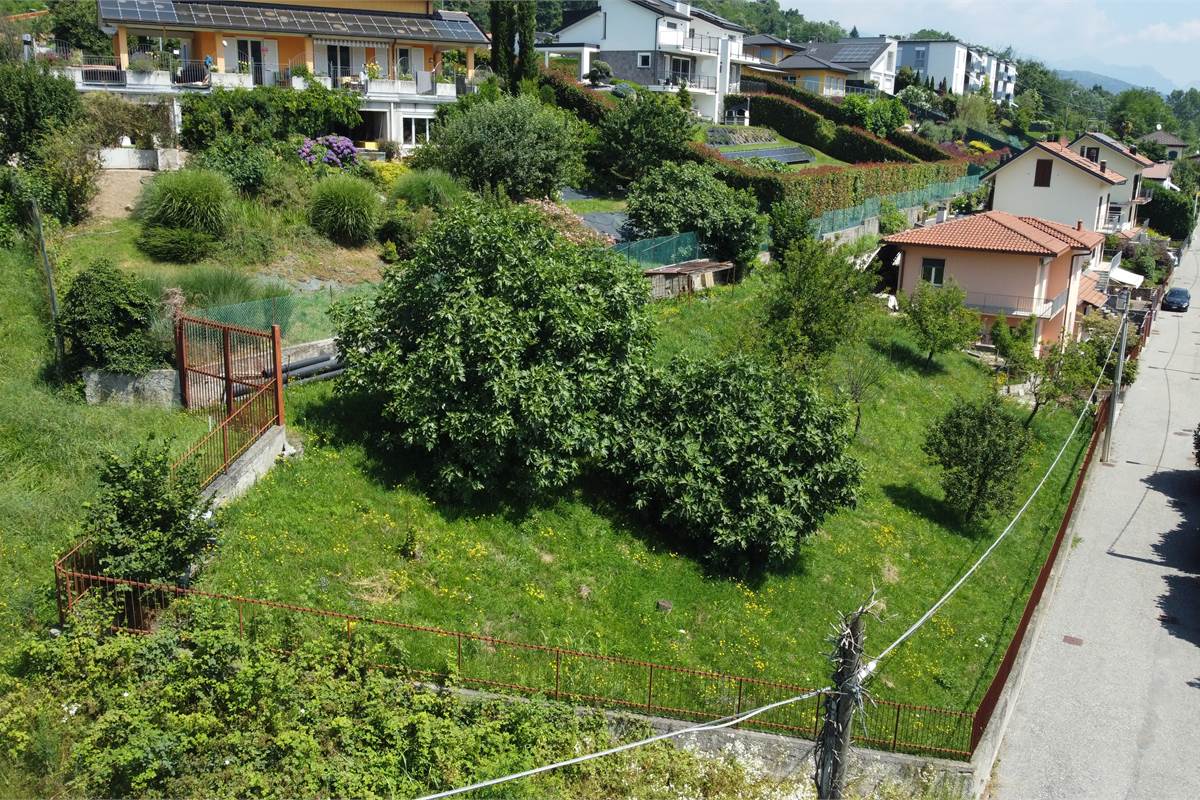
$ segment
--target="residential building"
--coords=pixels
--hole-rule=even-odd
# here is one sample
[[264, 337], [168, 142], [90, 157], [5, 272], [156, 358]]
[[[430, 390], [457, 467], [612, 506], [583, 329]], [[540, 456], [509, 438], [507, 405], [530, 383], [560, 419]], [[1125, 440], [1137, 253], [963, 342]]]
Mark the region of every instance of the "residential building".
[[[107, 90], [131, 97], [172, 97], [224, 87], [271, 85], [303, 87], [308, 80], [360, 92], [363, 124], [353, 138], [365, 140], [391, 139], [409, 148], [425, 140], [438, 105], [453, 101], [473, 72], [475, 48], [488, 46], [488, 39], [468, 14], [438, 10], [432, 0], [338, 0], [318, 6], [295, 0], [255, 3], [236, 0], [99, 0], [99, 26], [112, 35], [113, 50], [108, 54], [85, 54], [51, 47], [38, 54], [72, 77], [81, 91]], [[465, 75], [455, 76], [444, 57], [449, 50], [464, 53]]]
[[1136, 146], [1129, 146], [1101, 132], [1086, 132], [1068, 146], [1095, 164], [1105, 163], [1115, 171], [1127, 177], [1126, 183], [1112, 186], [1109, 224], [1119, 229], [1127, 229], [1137, 225], [1137, 207], [1150, 200], [1149, 188], [1143, 185], [1143, 172], [1155, 166], [1154, 162], [1139, 152]]
[[[887, 37], [846, 38], [834, 43], [810, 43], [803, 46], [803, 54], [853, 71], [847, 78], [849, 90], [874, 88], [887, 94], [894, 94], [898, 55], [897, 40]], [[780, 68], [786, 69], [786, 61], [779, 64]]]
[[899, 66], [911, 67], [923, 81], [932, 78], [934, 87], [955, 94], [962, 94], [968, 85], [967, 71], [969, 48], [963, 43], [951, 40], [906, 39], [898, 41]]
[[1019, 216], [1001, 211], [991, 211], [921, 228], [916, 228], [884, 238], [884, 242], [897, 246], [901, 252], [897, 290], [911, 294], [922, 280], [940, 286], [952, 281], [965, 291], [967, 305], [980, 311], [983, 318], [980, 340], [987, 343], [994, 320], [1003, 319], [1013, 328], [1029, 318], [1034, 318], [1035, 351], [1077, 335], [1076, 317], [1080, 300], [1080, 280], [1084, 271], [1097, 265], [1101, 259], [1105, 236], [1082, 228], [1032, 216]]
[[1143, 179], [1146, 184], [1156, 184], [1170, 190], [1178, 191], [1179, 187], [1170, 180], [1175, 162], [1169, 161], [1165, 162], [1155, 163], [1154, 165], [1145, 169], [1142, 175]]
[[[989, 51], [979, 51], [971, 50], [972, 55], [982, 67], [981, 74], [986, 76], [993, 100], [997, 103], [1008, 104], [1013, 102], [1015, 95], [1015, 86], [1017, 75], [1017, 68], [1014, 62], [1005, 59]], [[980, 86], [974, 90], [979, 91]]]
[[781, 80], [815, 94], [839, 97], [846, 95], [848, 81], [857, 73], [850, 67], [823, 60], [804, 51], [788, 57], [772, 67], [747, 67], [744, 73], [745, 77], [766, 76]]
[[537, 46], [548, 62], [553, 54], [578, 57], [580, 81], [586, 77], [595, 59], [609, 64], [615, 78], [632, 81], [654, 91], [677, 92], [680, 86], [686, 85], [698, 114], [713, 122], [720, 122], [725, 94], [739, 91], [742, 65], [761, 64], [760, 58], [744, 49], [745, 28], [687, 3], [662, 0], [601, 0], [595, 8], [564, 15], [564, 24], [555, 32], [556, 42]]
[[748, 55], [756, 57], [764, 64], [777, 64], [789, 56], [802, 50], [804, 45], [769, 34], [756, 34], [743, 37], [743, 50]]
[[1126, 183], [1126, 177], [1110, 169], [1106, 159], [1095, 162], [1075, 151], [1063, 142], [1038, 142], [984, 174], [983, 179], [992, 183], [991, 209], [1013, 214], [1036, 217], [1074, 226], [1078, 222], [1088, 231], [1115, 232], [1129, 227], [1112, 203], [1113, 188]]
[[1181, 138], [1176, 135], [1160, 129], [1139, 138], [1138, 142], [1156, 144], [1162, 146], [1166, 152], [1166, 158], [1170, 161], [1176, 160], [1185, 153], [1187, 144]]

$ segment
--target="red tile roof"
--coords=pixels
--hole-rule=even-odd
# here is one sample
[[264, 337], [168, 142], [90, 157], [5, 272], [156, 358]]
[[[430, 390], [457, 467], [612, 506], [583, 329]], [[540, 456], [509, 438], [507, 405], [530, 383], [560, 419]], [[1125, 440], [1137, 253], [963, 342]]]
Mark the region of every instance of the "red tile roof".
[[1155, 164], [1143, 172], [1143, 177], [1145, 180], [1166, 181], [1171, 177], [1173, 170], [1174, 162], [1167, 161]]
[[1072, 144], [1078, 143], [1081, 139], [1088, 137], [1114, 150], [1143, 167], [1151, 167], [1155, 162], [1143, 154], [1135, 152], [1128, 146], [1120, 141], [1100, 132], [1090, 131], [1078, 137]]
[[1106, 294], [1099, 289], [1099, 279], [1091, 273], [1084, 272], [1080, 277], [1079, 300], [1099, 308], [1103, 308], [1108, 300]]
[[1044, 256], [1056, 256], [1070, 249], [1091, 249], [1104, 240], [1101, 234], [1076, 230], [1068, 226], [1035, 217], [1021, 217], [1001, 211], [991, 211], [922, 228], [916, 228], [887, 237], [883, 241], [892, 244], [904, 244]]
[[1101, 170], [1100, 165], [1073, 151], [1067, 146], [1058, 142], [1036, 142], [1036, 147], [1058, 156], [1098, 178], [1113, 184], [1123, 183], [1126, 178], [1110, 169]]

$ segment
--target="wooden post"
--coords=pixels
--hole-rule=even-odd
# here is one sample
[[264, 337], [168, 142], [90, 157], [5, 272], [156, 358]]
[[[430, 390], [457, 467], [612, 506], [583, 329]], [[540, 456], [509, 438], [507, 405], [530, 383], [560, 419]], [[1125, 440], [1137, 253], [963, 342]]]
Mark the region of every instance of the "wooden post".
[[875, 600], [873, 595], [870, 600], [850, 615], [843, 616], [835, 639], [833, 689], [825, 698], [825, 721], [815, 748], [816, 770], [814, 780], [819, 800], [840, 800], [846, 773], [853, 713], [861, 701], [862, 682], [863, 616], [873, 608]]
[[277, 423], [281, 427], [285, 425], [284, 397], [284, 377], [282, 371], [282, 354], [280, 325], [274, 324], [272, 328], [272, 344], [274, 356], [275, 400]]

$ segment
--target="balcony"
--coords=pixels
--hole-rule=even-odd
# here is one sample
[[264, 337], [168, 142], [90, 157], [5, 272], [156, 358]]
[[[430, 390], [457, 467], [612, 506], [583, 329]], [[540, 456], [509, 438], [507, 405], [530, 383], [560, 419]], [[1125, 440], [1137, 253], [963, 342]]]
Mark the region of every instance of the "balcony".
[[707, 56], [716, 56], [720, 49], [720, 37], [698, 35], [694, 35], [679, 29], [673, 29], [659, 26], [657, 38], [659, 49], [670, 52], [676, 52]]
[[711, 75], [700, 75], [688, 72], [678, 71], [671, 71], [658, 78], [656, 86], [648, 87], [664, 91], [674, 91], [685, 85], [689, 91], [715, 92], [717, 88], [717, 76]]
[[1130, 222], [1123, 219], [1125, 215], [1125, 209], [1120, 204], [1112, 203], [1110, 209], [1106, 215], [1099, 229], [1101, 233], [1116, 233], [1125, 230], [1131, 226]]
[[1052, 299], [974, 292], [966, 292], [965, 305], [989, 316], [1003, 316], [1034, 317], [1049, 319], [1057, 315], [1066, 305], [1070, 289], [1065, 289]]

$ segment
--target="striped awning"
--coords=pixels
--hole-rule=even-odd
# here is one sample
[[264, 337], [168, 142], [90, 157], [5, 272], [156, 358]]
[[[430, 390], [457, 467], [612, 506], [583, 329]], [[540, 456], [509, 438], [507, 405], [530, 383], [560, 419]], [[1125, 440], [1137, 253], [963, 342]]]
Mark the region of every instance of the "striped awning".
[[319, 46], [345, 46], [363, 48], [387, 48], [391, 42], [384, 40], [352, 39], [336, 39], [330, 38], [314, 37], [314, 45]]

